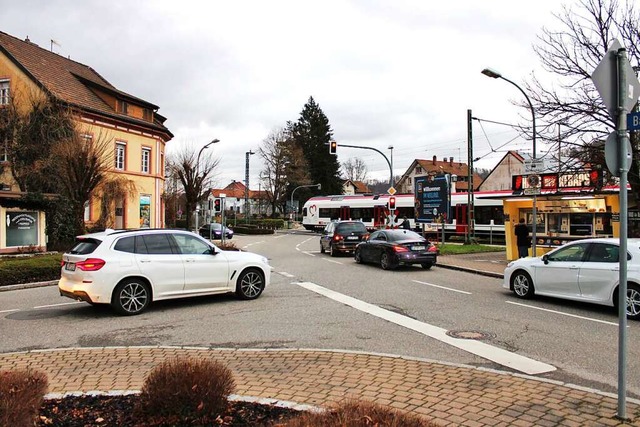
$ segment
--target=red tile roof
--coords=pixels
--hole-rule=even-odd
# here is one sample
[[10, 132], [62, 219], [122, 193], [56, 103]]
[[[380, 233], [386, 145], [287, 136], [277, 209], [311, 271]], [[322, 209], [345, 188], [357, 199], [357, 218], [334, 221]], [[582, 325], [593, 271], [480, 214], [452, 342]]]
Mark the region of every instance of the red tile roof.
[[0, 31], [0, 51], [16, 64], [20, 69], [45, 91], [56, 98], [71, 105], [90, 112], [106, 115], [142, 126], [155, 129], [172, 136], [168, 129], [162, 124], [163, 117], [159, 116], [154, 123], [118, 113], [109, 105], [102, 100], [92, 89], [96, 89], [116, 97], [152, 110], [157, 110], [157, 106], [141, 99], [128, 94], [117, 89], [90, 67], [39, 47], [33, 43], [21, 40]]

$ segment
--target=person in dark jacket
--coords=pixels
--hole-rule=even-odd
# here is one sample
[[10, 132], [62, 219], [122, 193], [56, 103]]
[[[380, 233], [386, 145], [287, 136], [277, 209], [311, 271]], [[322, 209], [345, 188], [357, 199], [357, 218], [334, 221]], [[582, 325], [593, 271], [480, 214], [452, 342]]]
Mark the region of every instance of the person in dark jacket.
[[514, 231], [517, 239], [517, 243], [518, 251], [519, 258], [524, 258], [528, 256], [529, 242], [529, 231], [524, 219], [521, 218], [519, 222], [515, 227]]
[[404, 216], [403, 219], [403, 223], [401, 225], [403, 229], [410, 229], [411, 227], [410, 221], [408, 220], [406, 216]]

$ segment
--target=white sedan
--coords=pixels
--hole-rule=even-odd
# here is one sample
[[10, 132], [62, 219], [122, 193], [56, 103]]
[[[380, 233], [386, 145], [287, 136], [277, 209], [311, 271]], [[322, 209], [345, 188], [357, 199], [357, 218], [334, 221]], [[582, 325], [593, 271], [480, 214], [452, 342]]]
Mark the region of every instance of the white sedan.
[[[523, 258], [510, 262], [505, 270], [503, 287], [512, 290], [519, 298], [532, 298], [534, 294], [617, 307], [618, 299], [619, 267], [619, 238], [591, 238], [568, 243], [540, 257]], [[640, 319], [640, 239], [628, 239], [627, 270], [627, 317], [633, 319]]]

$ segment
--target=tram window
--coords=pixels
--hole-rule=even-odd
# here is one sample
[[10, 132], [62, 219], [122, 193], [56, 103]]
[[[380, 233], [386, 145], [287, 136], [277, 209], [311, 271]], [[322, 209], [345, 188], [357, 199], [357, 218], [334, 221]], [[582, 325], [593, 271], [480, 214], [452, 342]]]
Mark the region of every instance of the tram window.
[[319, 210], [319, 214], [320, 218], [328, 218], [332, 220], [338, 220], [339, 218], [339, 213], [340, 213], [338, 208], [320, 208]]
[[504, 225], [504, 216], [502, 207], [498, 206], [475, 206], [474, 209], [474, 216], [476, 224], [490, 224], [490, 221], [493, 220], [495, 225]]

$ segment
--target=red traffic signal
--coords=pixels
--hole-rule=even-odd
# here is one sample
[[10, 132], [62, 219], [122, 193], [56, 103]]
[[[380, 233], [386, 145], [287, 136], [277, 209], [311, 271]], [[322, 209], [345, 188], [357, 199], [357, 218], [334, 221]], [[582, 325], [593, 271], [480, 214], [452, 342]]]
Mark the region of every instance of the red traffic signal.
[[392, 197], [389, 197], [389, 209], [391, 210], [395, 210], [396, 208], [396, 198], [394, 196], [390, 196]]
[[221, 212], [222, 208], [221, 203], [221, 198], [215, 198], [214, 201], [214, 211], [217, 212]]
[[336, 154], [337, 150], [337, 142], [333, 140], [331, 140], [329, 145], [330, 149], [330, 154]]

